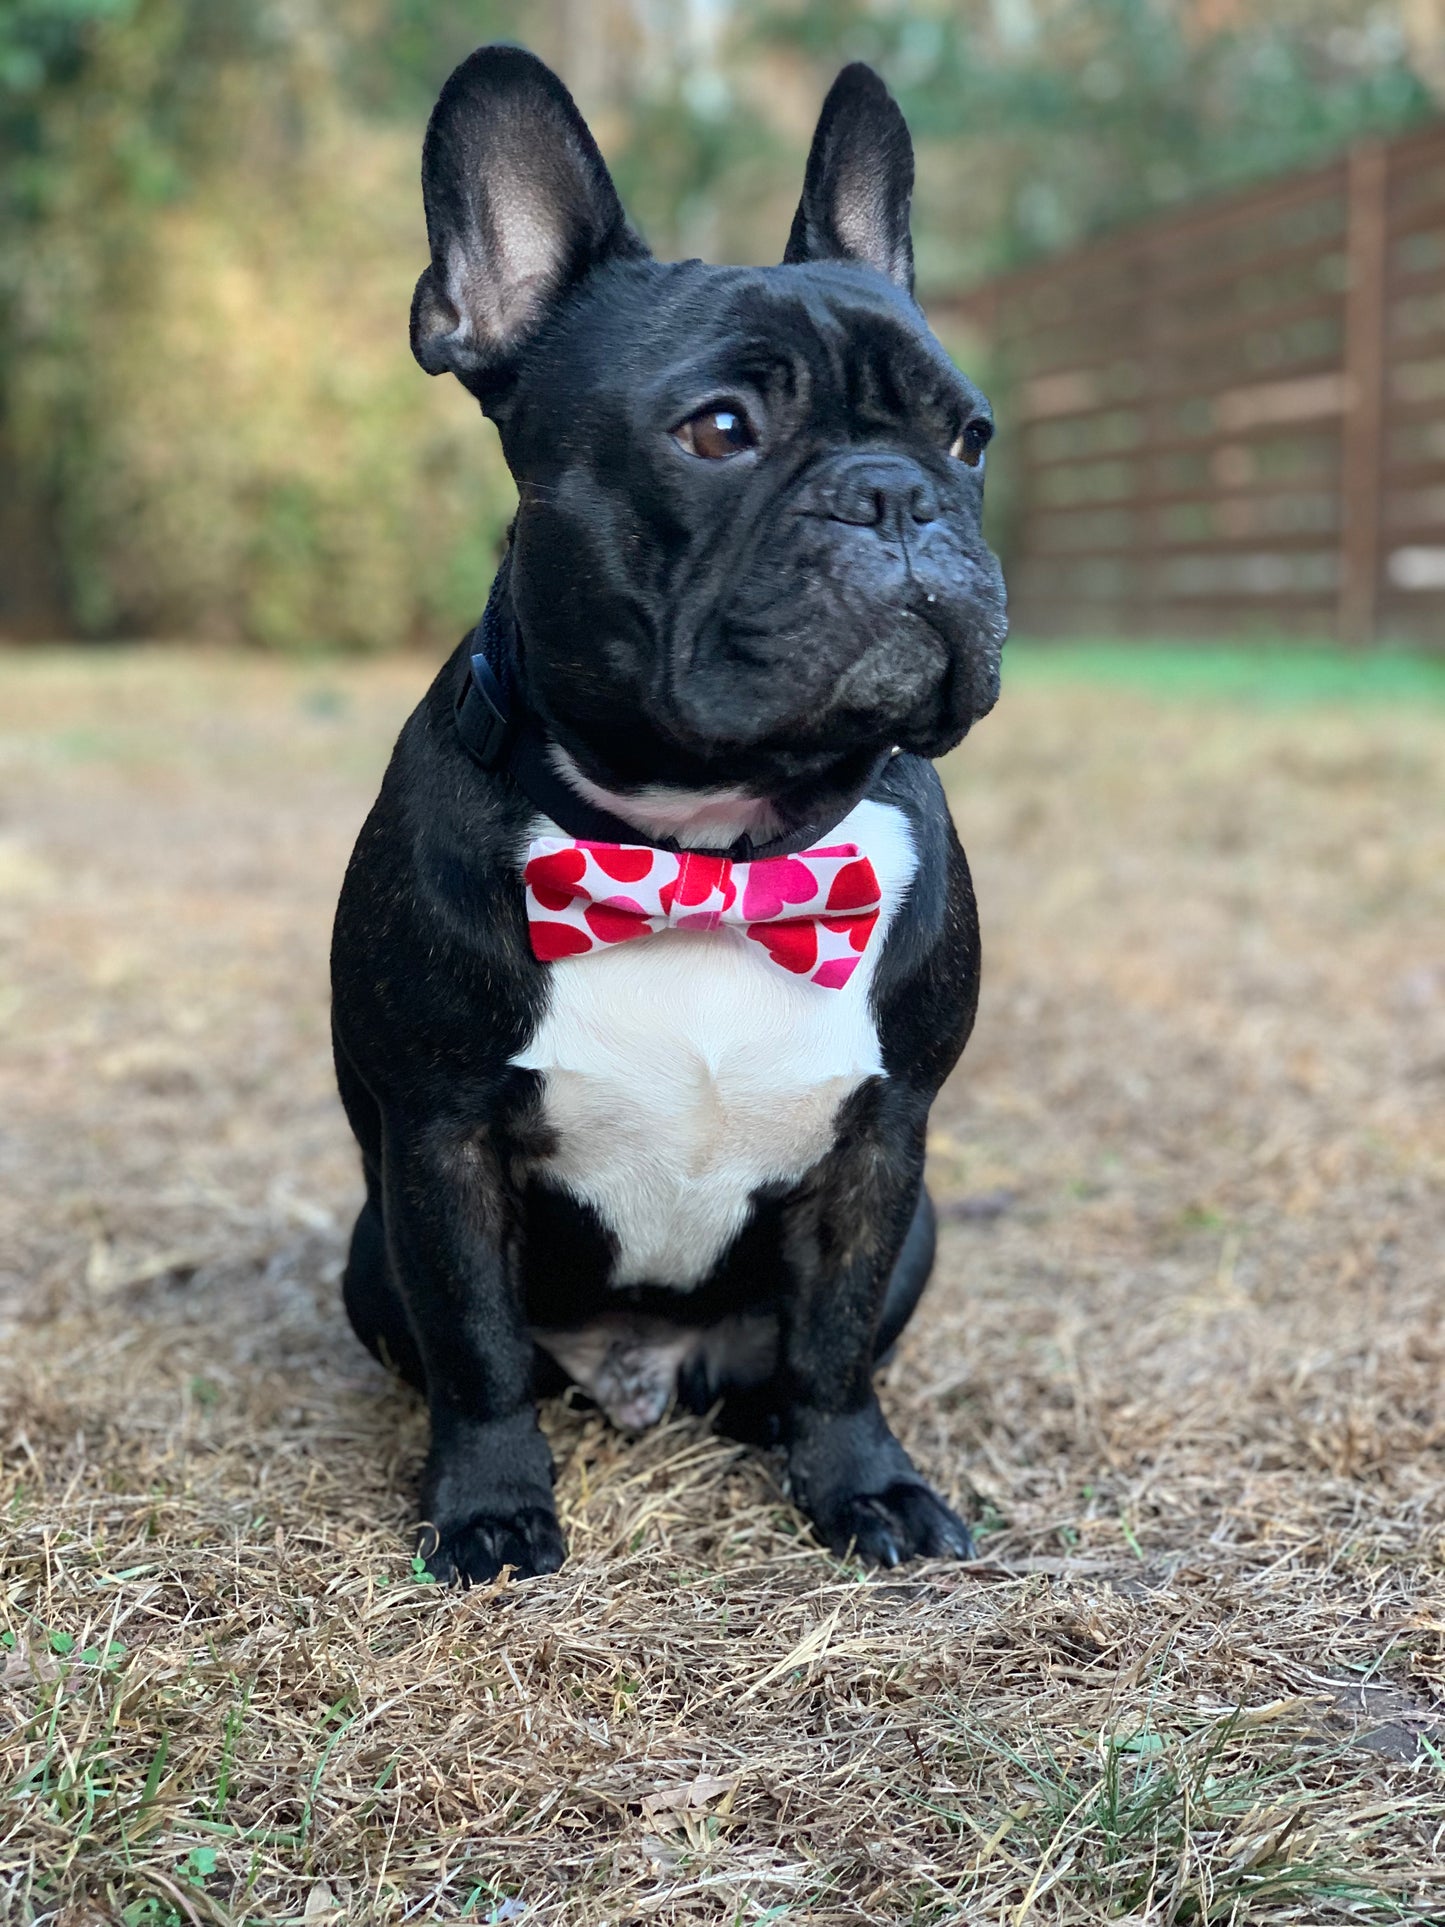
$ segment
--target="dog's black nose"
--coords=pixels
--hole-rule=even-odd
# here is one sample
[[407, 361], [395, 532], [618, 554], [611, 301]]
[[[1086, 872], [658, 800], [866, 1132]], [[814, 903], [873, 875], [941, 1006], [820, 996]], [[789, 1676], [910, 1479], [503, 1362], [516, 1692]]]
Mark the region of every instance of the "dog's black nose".
[[829, 517], [852, 525], [885, 528], [897, 534], [905, 534], [909, 523], [925, 524], [937, 518], [938, 500], [932, 485], [915, 464], [900, 456], [868, 455], [855, 458], [831, 477], [822, 494]]

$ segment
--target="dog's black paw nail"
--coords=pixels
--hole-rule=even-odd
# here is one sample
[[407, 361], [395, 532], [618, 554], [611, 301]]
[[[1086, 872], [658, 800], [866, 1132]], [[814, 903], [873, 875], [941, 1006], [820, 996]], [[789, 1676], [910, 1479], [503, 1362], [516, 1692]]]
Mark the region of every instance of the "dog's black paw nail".
[[842, 1503], [826, 1522], [825, 1536], [832, 1549], [842, 1555], [850, 1549], [860, 1558], [892, 1568], [909, 1559], [924, 1557], [968, 1560], [974, 1550], [968, 1526], [925, 1484], [899, 1481], [877, 1494], [858, 1495]]
[[550, 1510], [539, 1506], [523, 1508], [508, 1517], [480, 1514], [440, 1531], [428, 1526], [421, 1535], [419, 1549], [429, 1572], [440, 1584], [478, 1584], [493, 1582], [508, 1565], [519, 1579], [557, 1571], [565, 1558], [565, 1546], [557, 1519]]

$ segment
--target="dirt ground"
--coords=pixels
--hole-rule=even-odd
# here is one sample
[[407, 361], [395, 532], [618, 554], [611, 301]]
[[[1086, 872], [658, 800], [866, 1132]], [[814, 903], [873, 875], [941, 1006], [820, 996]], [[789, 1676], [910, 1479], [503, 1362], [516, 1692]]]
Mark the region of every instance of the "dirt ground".
[[408, 1554], [422, 1415], [353, 1342], [336, 1289], [359, 1178], [327, 1062], [325, 951], [336, 885], [396, 727], [429, 673], [422, 663], [243, 664], [154, 653], [0, 659], [0, 1918], [78, 1923], [474, 1920], [543, 1924], [1445, 1921], [1445, 697], [1389, 698], [1345, 676], [1328, 700], [1099, 682], [1054, 662], [1012, 662], [1001, 707], [946, 770], [983, 905], [987, 968], [977, 1035], [935, 1115], [933, 1180], [946, 1220], [937, 1280], [886, 1381], [885, 1403], [921, 1467], [979, 1520], [980, 1562], [867, 1576], [816, 1548], [780, 1490], [778, 1464], [680, 1419], [631, 1444], [582, 1411], [548, 1408], [571, 1558], [558, 1576], [458, 1596], [417, 1581]]

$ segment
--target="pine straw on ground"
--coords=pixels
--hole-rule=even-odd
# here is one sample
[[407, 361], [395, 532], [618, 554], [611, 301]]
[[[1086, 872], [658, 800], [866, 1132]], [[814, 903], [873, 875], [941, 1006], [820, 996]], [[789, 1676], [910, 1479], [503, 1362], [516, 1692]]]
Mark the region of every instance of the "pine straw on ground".
[[922, 1467], [980, 1520], [980, 1563], [867, 1577], [815, 1548], [779, 1490], [777, 1464], [679, 1421], [628, 1444], [581, 1410], [549, 1409], [571, 1558], [557, 1577], [456, 1596], [416, 1582], [406, 1546], [423, 1421], [345, 1328], [335, 1288], [359, 1182], [327, 1066], [324, 955], [334, 889], [393, 731], [427, 674], [418, 662], [290, 667], [150, 655], [0, 661], [0, 1346], [4, 1349], [0, 1713], [0, 1917], [70, 1923], [487, 1920], [527, 1923], [1376, 1921], [1445, 1919], [1445, 1638], [1441, 1266], [1445, 1120], [1445, 706], [1249, 706], [1086, 687], [1057, 672], [1014, 675], [1001, 708], [948, 770], [983, 902], [988, 968], [977, 1038], [936, 1112], [933, 1181], [947, 1220], [937, 1281], [886, 1382], [886, 1404]]

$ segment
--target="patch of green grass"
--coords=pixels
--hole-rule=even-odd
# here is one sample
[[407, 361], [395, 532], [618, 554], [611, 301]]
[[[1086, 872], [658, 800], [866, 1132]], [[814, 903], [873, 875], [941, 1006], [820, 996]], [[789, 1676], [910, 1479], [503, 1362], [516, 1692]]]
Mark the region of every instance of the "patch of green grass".
[[1254, 646], [1215, 646], [1141, 639], [1137, 642], [1097, 639], [1053, 643], [1015, 637], [1005, 649], [1005, 681], [1052, 684], [1067, 680], [1131, 688], [1158, 697], [1281, 707], [1368, 702], [1445, 703], [1445, 654], [1429, 655], [1384, 648], [1358, 653], [1270, 640]]
[[[1402, 1922], [1411, 1917], [1404, 1898], [1361, 1882], [1341, 1863], [1338, 1840], [1319, 1838], [1342, 1789], [1304, 1782], [1295, 1750], [1250, 1758], [1241, 1716], [1230, 1715], [1189, 1734], [1161, 1732], [1148, 1723], [1129, 1733], [1100, 1735], [1096, 1745], [1067, 1758], [1042, 1734], [1014, 1741], [963, 1719], [965, 1755], [990, 1755], [1003, 1766], [1019, 1799], [995, 1830], [976, 1815], [959, 1834], [992, 1833], [991, 1849], [1005, 1843], [1017, 1865], [1031, 1869], [1030, 1892], [1016, 1917], [1022, 1919], [1041, 1895], [1057, 1887], [1111, 1918], [1142, 1918], [1163, 1906], [1163, 1918], [1182, 1923], [1265, 1921], [1279, 1908], [1309, 1909], [1308, 1917]], [[947, 1822], [966, 1818], [932, 1807]]]
[[186, 1927], [185, 1917], [176, 1907], [153, 1896], [148, 1896], [124, 1906], [120, 1917], [127, 1927]]

